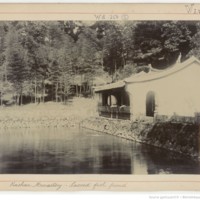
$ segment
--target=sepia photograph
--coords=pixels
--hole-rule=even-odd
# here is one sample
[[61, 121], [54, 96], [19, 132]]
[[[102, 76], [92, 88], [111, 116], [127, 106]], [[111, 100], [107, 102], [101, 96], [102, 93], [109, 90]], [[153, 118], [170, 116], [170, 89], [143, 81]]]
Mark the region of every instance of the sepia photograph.
[[[18, 177], [14, 180], [3, 178], [2, 182], [11, 180], [8, 187], [14, 190], [27, 188], [61, 190], [65, 187], [55, 182], [47, 184], [46, 179], [42, 179], [43, 175], [62, 175], [61, 181], [66, 182], [68, 175], [82, 175], [86, 179], [71, 178], [70, 183], [64, 186], [75, 189], [112, 189], [116, 190], [128, 187], [128, 179], [112, 179], [112, 175], [126, 175], [130, 178], [136, 178], [140, 175], [148, 175], [147, 179], [153, 175], [165, 177], [172, 175], [191, 175], [196, 176], [200, 174], [200, 28], [200, 20], [166, 19], [129, 19], [129, 14], [111, 15], [103, 14], [99, 12], [89, 19], [79, 19], [63, 18], [52, 20], [17, 19], [0, 20], [0, 175]], [[100, 176], [91, 185], [84, 175], [104, 175], [109, 177], [109, 184]], [[194, 184], [195, 188], [199, 188], [199, 181], [198, 176]], [[192, 12], [193, 6], [185, 7], [187, 12]], [[24, 183], [22, 176], [30, 177]], [[141, 184], [146, 179], [138, 179]], [[81, 179], [82, 183], [72, 181]], [[36, 174], [40, 179], [33, 179]], [[148, 181], [153, 183], [153, 178]], [[137, 185], [137, 180], [132, 182]]]
[[1, 110], [0, 131], [0, 173], [5, 174], [125, 174], [200, 174], [199, 154], [200, 93], [194, 88], [200, 84], [200, 45], [200, 23], [196, 21], [116, 21], [11, 21], [1, 21], [0, 26], [1, 41], [0, 98]]

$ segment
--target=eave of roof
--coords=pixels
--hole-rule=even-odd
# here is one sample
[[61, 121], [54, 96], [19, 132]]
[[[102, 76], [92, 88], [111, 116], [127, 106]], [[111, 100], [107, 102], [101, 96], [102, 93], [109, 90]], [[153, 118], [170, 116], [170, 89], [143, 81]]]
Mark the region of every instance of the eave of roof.
[[95, 92], [98, 92], [108, 90], [114, 89], [121, 88], [125, 86], [125, 82], [124, 81], [120, 81], [118, 82], [112, 83], [97, 87], [95, 87]]

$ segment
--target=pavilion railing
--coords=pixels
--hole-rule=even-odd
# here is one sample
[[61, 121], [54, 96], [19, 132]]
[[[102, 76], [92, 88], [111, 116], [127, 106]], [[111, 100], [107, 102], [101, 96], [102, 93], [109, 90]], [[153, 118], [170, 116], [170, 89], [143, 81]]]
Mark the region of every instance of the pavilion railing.
[[99, 105], [98, 108], [98, 112], [100, 116], [111, 118], [124, 119], [130, 119], [130, 106], [124, 106], [126, 105], [118, 106], [117, 105], [111, 106], [103, 106]]

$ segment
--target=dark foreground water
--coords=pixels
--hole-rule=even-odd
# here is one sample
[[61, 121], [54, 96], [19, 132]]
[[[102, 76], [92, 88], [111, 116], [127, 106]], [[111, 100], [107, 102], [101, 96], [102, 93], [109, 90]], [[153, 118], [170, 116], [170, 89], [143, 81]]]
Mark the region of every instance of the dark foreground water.
[[190, 158], [146, 145], [144, 145], [109, 135], [83, 129], [55, 128], [57, 129], [37, 129], [33, 130], [25, 129], [11, 129], [0, 132], [0, 173], [3, 174], [55, 174], [164, 174], [168, 173], [181, 174], [200, 174], [200, 164], [191, 160]]

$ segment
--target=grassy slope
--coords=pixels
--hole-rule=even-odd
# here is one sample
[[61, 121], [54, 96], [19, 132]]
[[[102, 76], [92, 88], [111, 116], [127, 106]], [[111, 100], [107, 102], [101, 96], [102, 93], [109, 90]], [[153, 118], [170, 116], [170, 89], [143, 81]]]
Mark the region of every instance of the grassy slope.
[[6, 107], [0, 108], [0, 128], [18, 127], [22, 127], [43, 126], [56, 126], [63, 125], [61, 126], [68, 125], [75, 125], [81, 120], [87, 117], [95, 114], [96, 106], [95, 101], [92, 99], [79, 98], [75, 98], [70, 104], [64, 105], [60, 103], [51, 102], [38, 104], [30, 104], [22, 106], [18, 106]]

